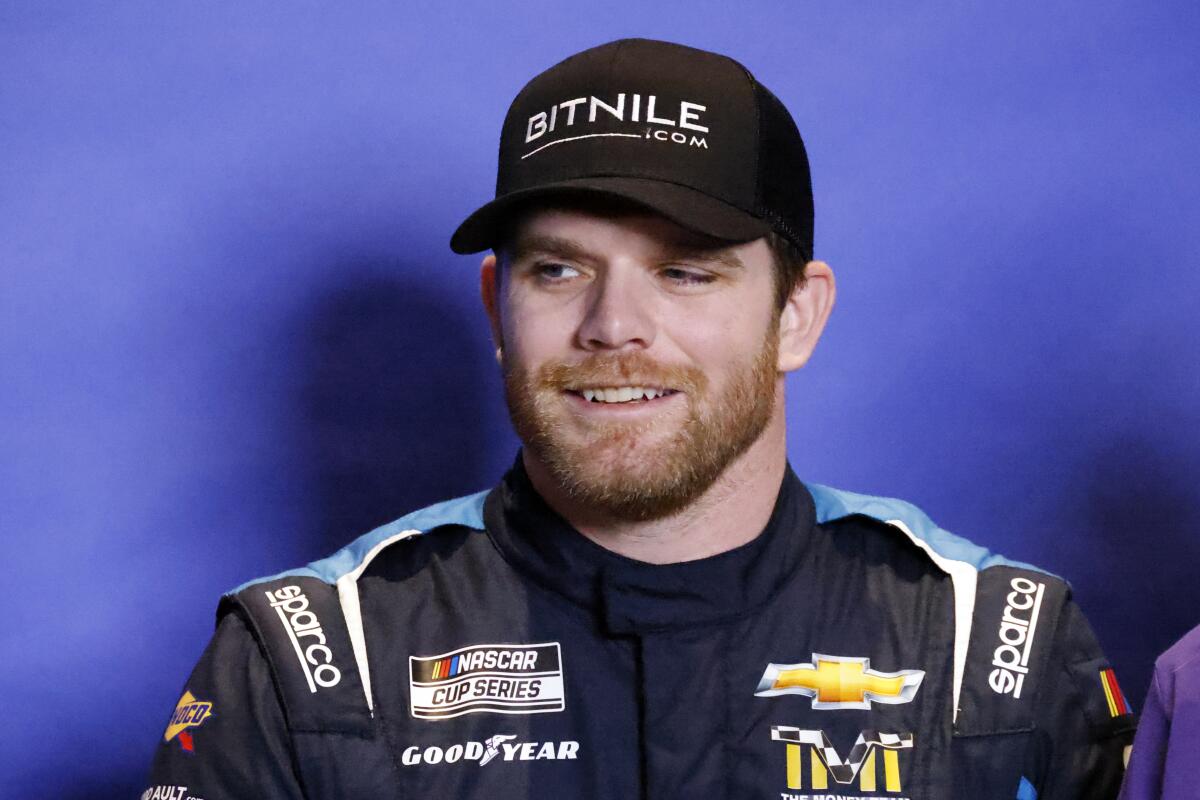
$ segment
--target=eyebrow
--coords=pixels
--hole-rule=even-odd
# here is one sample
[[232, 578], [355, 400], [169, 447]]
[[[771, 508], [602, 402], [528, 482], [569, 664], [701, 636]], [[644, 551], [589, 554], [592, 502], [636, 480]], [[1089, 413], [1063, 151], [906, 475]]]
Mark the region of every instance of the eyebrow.
[[530, 235], [519, 238], [510, 249], [510, 259], [515, 261], [535, 253], [539, 253], [567, 258], [579, 261], [590, 260], [590, 256], [585, 248], [576, 241], [563, 237], [547, 235]]
[[[510, 249], [510, 258], [515, 261], [535, 253], [557, 256], [583, 262], [590, 261], [594, 258], [586, 248], [574, 240], [558, 236], [537, 234], [521, 237]], [[661, 261], [681, 260], [701, 264], [712, 264], [735, 270], [744, 270], [745, 266], [741, 259], [727, 249], [701, 248], [678, 244], [665, 244], [663, 248], [664, 256]]]
[[741, 259], [727, 249], [703, 249], [680, 247], [671, 250], [671, 258], [676, 258], [695, 263], [720, 265], [733, 270], [744, 270], [745, 266]]

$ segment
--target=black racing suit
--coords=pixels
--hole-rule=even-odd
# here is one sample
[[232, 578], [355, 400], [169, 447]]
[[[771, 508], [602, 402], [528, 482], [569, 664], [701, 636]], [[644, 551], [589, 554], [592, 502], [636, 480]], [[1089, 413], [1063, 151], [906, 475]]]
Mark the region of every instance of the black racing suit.
[[368, 534], [327, 560], [242, 587], [222, 599], [216, 635], [188, 682], [157, 752], [145, 799], [298, 798], [763, 798], [1090, 798], [1115, 797], [1134, 717], [1105, 694], [1107, 662], [1062, 579], [1007, 561], [939, 529], [911, 505], [803, 484], [788, 470], [767, 528], [750, 543], [707, 559], [654, 566], [613, 554], [580, 535], [543, 503], [518, 463], [495, 490], [431, 507]]

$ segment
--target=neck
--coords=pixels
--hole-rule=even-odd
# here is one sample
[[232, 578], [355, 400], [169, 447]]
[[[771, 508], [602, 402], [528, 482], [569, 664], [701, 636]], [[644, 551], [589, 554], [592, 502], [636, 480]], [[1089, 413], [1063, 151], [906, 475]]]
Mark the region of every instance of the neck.
[[523, 461], [532, 484], [548, 505], [585, 536], [608, 550], [639, 561], [662, 564], [696, 560], [731, 550], [754, 539], [765, 527], [774, 508], [786, 466], [786, 429], [782, 397], [777, 395], [775, 409], [767, 426], [756, 442], [730, 464], [707, 490], [678, 513], [658, 519], [642, 521], [616, 519], [600, 510], [583, 505], [566, 494], [544, 466], [525, 449]]

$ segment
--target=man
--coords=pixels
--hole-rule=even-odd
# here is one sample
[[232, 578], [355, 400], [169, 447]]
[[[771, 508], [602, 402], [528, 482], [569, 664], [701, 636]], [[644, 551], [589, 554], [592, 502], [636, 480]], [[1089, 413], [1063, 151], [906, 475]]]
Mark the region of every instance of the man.
[[1200, 747], [1200, 626], [1190, 631], [1157, 659], [1120, 796], [1121, 800], [1186, 800], [1199, 794], [1193, 776], [1194, 760]]
[[625, 39], [577, 54], [532, 80], [514, 100], [502, 129], [496, 199], [468, 217], [451, 240], [457, 253], [485, 251], [481, 283], [514, 424], [525, 447], [496, 489], [425, 509], [367, 535], [323, 562], [246, 585], [224, 597], [216, 636], [190, 680], [163, 737], [147, 796], [245, 797], [662, 798], [1101, 798], [1115, 795], [1133, 723], [1094, 637], [1061, 580], [948, 535], [911, 505], [800, 483], [785, 461], [784, 377], [809, 359], [834, 302], [833, 273], [812, 256], [813, 211], [806, 151], [787, 109], [740, 65], [723, 56], [661, 42]]

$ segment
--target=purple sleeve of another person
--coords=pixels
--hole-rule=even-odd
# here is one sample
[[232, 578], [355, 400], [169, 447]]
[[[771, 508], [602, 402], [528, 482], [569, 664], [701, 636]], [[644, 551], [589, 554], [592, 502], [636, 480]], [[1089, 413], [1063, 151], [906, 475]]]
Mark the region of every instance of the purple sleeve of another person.
[[1176, 800], [1200, 798], [1195, 772], [1196, 762], [1200, 755], [1200, 626], [1187, 634], [1157, 660], [1153, 680], [1139, 724], [1128, 768], [1120, 796], [1121, 800]]

